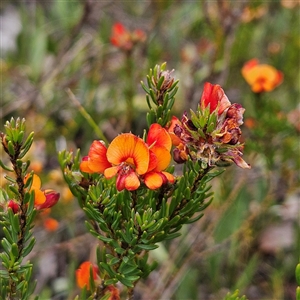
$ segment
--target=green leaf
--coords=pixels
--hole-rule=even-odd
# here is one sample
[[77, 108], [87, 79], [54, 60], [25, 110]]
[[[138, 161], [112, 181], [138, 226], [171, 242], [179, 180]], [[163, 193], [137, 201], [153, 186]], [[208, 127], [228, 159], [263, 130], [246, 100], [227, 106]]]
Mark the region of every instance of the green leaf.
[[149, 94], [149, 90], [143, 82], [142, 80], [141, 82], [140, 82], [142, 87], [147, 94]]
[[168, 234], [165, 238], [165, 240], [170, 240], [178, 237], [182, 234], [179, 232], [173, 232], [175, 233]]
[[18, 247], [16, 243], [13, 243], [11, 246], [11, 253], [14, 257], [12, 258], [16, 259], [19, 255], [19, 251]]
[[9, 254], [11, 250], [11, 245], [6, 238], [3, 238], [1, 242], [1, 243], [3, 247], [3, 248], [8, 255], [9, 255]]
[[[104, 282], [105, 287], [106, 286], [111, 285], [115, 285], [118, 281], [118, 279], [114, 278], [106, 280]], [[102, 300], [102, 298], [100, 299]]]
[[[2, 261], [2, 265], [7, 269], [9, 269], [10, 265], [10, 262], [9, 257], [7, 253], [0, 253], [0, 257]], [[4, 247], [2, 243], [3, 249]], [[6, 249], [5, 251], [7, 252]]]
[[3, 279], [9, 279], [9, 274], [7, 270], [0, 270], [0, 278]]
[[9, 243], [11, 244], [15, 242], [14, 239], [13, 240], [11, 233], [10, 235], [10, 231], [8, 231], [6, 227], [3, 227], [3, 232]]
[[116, 274], [111, 267], [107, 264], [103, 262], [100, 262], [99, 264], [101, 268], [103, 268], [108, 274], [111, 278], [113, 278], [117, 275]]
[[126, 252], [123, 248], [119, 247], [118, 247], [114, 249], [115, 252], [121, 255], [122, 255]]
[[197, 221], [202, 217], [203, 217], [204, 214], [199, 214], [199, 215], [193, 218], [191, 218], [186, 222], [185, 223], [185, 224], [189, 224], [193, 223]]
[[157, 90], [160, 90], [163, 83], [165, 79], [164, 76], [161, 76], [158, 81], [156, 85]]
[[22, 254], [24, 257], [28, 255], [32, 250], [35, 244], [35, 238], [31, 238], [31, 239], [28, 245], [23, 249]]
[[13, 172], [13, 169], [7, 166], [3, 163], [1, 159], [0, 160], [0, 167], [9, 172]]
[[124, 285], [128, 287], [134, 287], [133, 283], [131, 283], [133, 282], [124, 277], [124, 275], [119, 275], [118, 273], [117, 277], [120, 282]]
[[21, 144], [23, 140], [24, 136], [24, 131], [21, 130], [18, 134], [17, 141], [18, 144]]
[[111, 266], [116, 264], [120, 262], [120, 259], [118, 257], [114, 257], [108, 261], [109, 265]]
[[146, 250], [150, 251], [148, 250], [153, 250], [159, 247], [159, 246], [154, 244], [150, 245], [142, 244], [138, 244], [134, 247], [136, 247], [142, 250]]

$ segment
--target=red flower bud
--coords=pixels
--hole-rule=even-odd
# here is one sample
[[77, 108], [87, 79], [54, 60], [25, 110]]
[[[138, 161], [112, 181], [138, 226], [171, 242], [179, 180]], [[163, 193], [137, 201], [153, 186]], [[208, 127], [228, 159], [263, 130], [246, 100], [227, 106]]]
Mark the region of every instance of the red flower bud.
[[225, 109], [229, 107], [231, 104], [224, 91], [221, 87], [220, 85], [214, 85], [208, 82], [206, 82], [204, 86], [204, 88], [200, 101], [200, 105], [203, 110], [207, 107], [209, 106], [210, 108], [210, 113], [211, 113], [217, 109], [218, 109], [218, 115], [221, 115]]
[[19, 211], [20, 207], [19, 204], [12, 200], [9, 200], [7, 207], [12, 209], [13, 213], [15, 214]]

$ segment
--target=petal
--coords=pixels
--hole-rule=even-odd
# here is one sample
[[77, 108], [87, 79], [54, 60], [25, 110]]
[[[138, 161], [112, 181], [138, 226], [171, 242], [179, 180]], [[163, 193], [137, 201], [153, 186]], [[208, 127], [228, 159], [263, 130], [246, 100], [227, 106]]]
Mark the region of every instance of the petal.
[[230, 150], [223, 154], [224, 157], [231, 160], [232, 161], [238, 166], [244, 169], [251, 169], [251, 166], [244, 161], [241, 156], [242, 154], [240, 150], [236, 148], [237, 149]]
[[255, 58], [253, 59], [252, 59], [245, 63], [242, 69], [242, 74], [244, 77], [245, 72], [246, 73], [254, 67], [258, 65], [259, 63], [259, 61]]
[[88, 156], [89, 157], [88, 162], [88, 168], [94, 172], [101, 173], [103, 173], [105, 169], [111, 167], [111, 164], [108, 162], [106, 154], [107, 154], [107, 149], [105, 145], [100, 141], [95, 140], [92, 144], [89, 151]]
[[39, 206], [45, 203], [46, 199], [46, 197], [45, 193], [38, 189], [34, 189], [34, 192], [35, 206]]
[[125, 188], [130, 191], [138, 189], [139, 185], [140, 187], [140, 182], [135, 172], [133, 171], [131, 171], [127, 174], [122, 174], [121, 171], [118, 175], [116, 182], [116, 186], [118, 191], [121, 191], [125, 189]]
[[[89, 167], [89, 161], [88, 163], [89, 158], [86, 156], [87, 157], [83, 158], [82, 162], [81, 162], [79, 167], [81, 172], [89, 173], [93, 173], [93, 172]], [[88, 158], [87, 160], [83, 160], [86, 158]]]
[[[40, 189], [41, 187], [41, 180], [39, 176], [35, 174], [33, 174], [32, 183], [30, 190]], [[30, 176], [30, 174], [27, 174], [24, 178], [24, 182], [25, 184]]]
[[147, 146], [143, 140], [136, 136], [130, 133], [126, 133], [118, 136], [113, 140], [108, 148], [107, 153], [107, 158], [109, 162], [115, 165], [118, 165], [122, 163], [127, 161], [131, 158], [134, 163], [134, 168], [135, 166], [137, 174], [143, 174], [147, 171], [149, 163], [149, 150]]
[[231, 104], [220, 85], [214, 85], [208, 82], [204, 83], [204, 88], [200, 101], [201, 108], [204, 109], [209, 105], [210, 109], [210, 113], [211, 113], [216, 110], [217, 107], [219, 107], [218, 112], [219, 115]]
[[209, 105], [210, 105], [210, 112], [214, 111], [216, 109], [217, 105], [218, 104], [216, 99], [214, 98], [216, 97], [212, 97], [214, 86], [214, 85], [208, 82], [205, 82], [202, 95], [200, 101], [201, 108], [204, 109]]
[[163, 183], [163, 179], [161, 175], [157, 172], [150, 172], [144, 175], [144, 181], [147, 187], [152, 190], [156, 189], [161, 187]]
[[147, 172], [149, 172], [153, 170], [157, 167], [158, 163], [158, 159], [153, 151], [150, 151], [150, 157], [149, 164]]
[[233, 162], [234, 161], [236, 165], [244, 169], [251, 169], [251, 166], [242, 159], [241, 157], [237, 155], [238, 156], [234, 156], [233, 158]]
[[171, 155], [169, 151], [164, 147], [163, 147], [153, 146], [150, 151], [152, 151], [155, 155], [157, 159], [157, 164], [155, 168], [156, 171], [161, 171], [167, 168], [169, 165], [171, 161]]
[[115, 176], [118, 172], [120, 168], [119, 166], [116, 166], [108, 168], [104, 171], [104, 176], [108, 179], [109, 179]]
[[117, 177], [116, 184], [117, 190], [120, 191], [124, 190], [125, 188], [125, 180], [126, 176], [119, 173]]
[[98, 267], [97, 266], [90, 263], [91, 262], [86, 261], [85, 263], [84, 261], [76, 271], [76, 278], [77, 284], [80, 288], [84, 288], [84, 286], [87, 286], [87, 290], [89, 290], [90, 268], [91, 269], [92, 267], [93, 278], [95, 279], [97, 278], [97, 274], [99, 271]]
[[162, 146], [166, 148], [169, 152], [172, 146], [172, 141], [168, 133], [162, 126], [157, 123], [155, 123], [150, 126], [147, 138], [147, 143], [149, 146], [153, 145], [158, 146]]
[[125, 178], [125, 188], [130, 191], [132, 191], [138, 189], [140, 185], [140, 181], [135, 172], [130, 172]]
[[175, 182], [175, 177], [171, 174], [167, 172], [161, 172], [167, 179], [168, 182], [173, 183]]
[[182, 124], [178, 118], [174, 116], [173, 116], [167, 129], [172, 141], [172, 143], [174, 146], [178, 146], [181, 142], [182, 143], [181, 139], [174, 133], [174, 129], [176, 125], [182, 126]]

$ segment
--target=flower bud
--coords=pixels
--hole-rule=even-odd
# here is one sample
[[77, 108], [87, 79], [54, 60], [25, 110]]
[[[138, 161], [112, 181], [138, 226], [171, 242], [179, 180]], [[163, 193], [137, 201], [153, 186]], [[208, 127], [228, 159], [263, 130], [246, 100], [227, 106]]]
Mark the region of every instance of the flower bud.
[[12, 200], [9, 200], [7, 206], [9, 208], [11, 208], [14, 214], [18, 213], [18, 212], [20, 208], [19, 204]]

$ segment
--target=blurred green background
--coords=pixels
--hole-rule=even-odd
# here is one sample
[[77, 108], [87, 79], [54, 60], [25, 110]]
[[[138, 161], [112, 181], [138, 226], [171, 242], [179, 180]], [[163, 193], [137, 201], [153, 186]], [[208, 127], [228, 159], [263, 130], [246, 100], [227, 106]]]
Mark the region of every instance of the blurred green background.
[[[32, 162], [31, 168], [42, 177], [44, 187], [54, 188], [61, 193], [61, 202], [48, 214], [40, 214], [35, 229], [38, 242], [29, 258], [35, 263], [34, 276], [38, 281], [36, 292], [43, 299], [73, 299], [78, 292], [75, 284], [74, 271], [83, 260], [95, 260], [95, 246], [99, 243], [88, 234], [84, 224], [84, 216], [63, 181], [57, 160], [57, 151], [81, 149], [83, 156], [87, 153], [91, 142], [99, 137], [82, 112], [87, 112], [110, 141], [119, 133], [131, 130], [134, 134], [142, 134], [146, 124], [147, 103], [139, 81], [145, 81], [149, 69], [164, 62], [180, 82], [173, 115], [180, 117], [183, 111], [196, 108], [206, 81], [221, 85], [232, 103], [237, 102], [245, 107], [243, 134], [245, 144], [244, 159], [253, 166], [250, 171], [231, 166], [218, 178], [213, 181], [215, 199], [200, 221], [182, 229], [182, 237], [161, 245], [150, 256], [160, 264], [147, 280], [138, 284], [135, 291], [135, 300], [170, 299], [182, 300], [193, 299], [216, 300], [223, 299], [227, 292], [237, 289], [250, 300], [294, 300], [296, 286], [294, 272], [300, 253], [299, 151], [300, 113], [299, 99], [300, 79], [299, 73], [300, 53], [300, 4], [299, 0], [265, 1], [184, 1], [180, 0], [150, 1], [32, 1], [22, 1], [3, 1], [0, 6], [1, 36], [1, 103], [0, 114], [1, 126], [12, 117], [26, 117], [28, 132], [35, 131], [35, 142], [29, 157]], [[270, 93], [254, 94], [241, 75], [241, 67], [253, 57], [273, 66], [284, 74], [284, 82]], [[119, 21], [130, 31], [141, 28], [146, 34], [146, 40], [135, 45], [129, 55], [110, 43], [112, 25]], [[43, 221], [50, 216], [57, 220], [60, 226], [51, 232]], [[1, 169], [0, 185], [5, 185]]]

